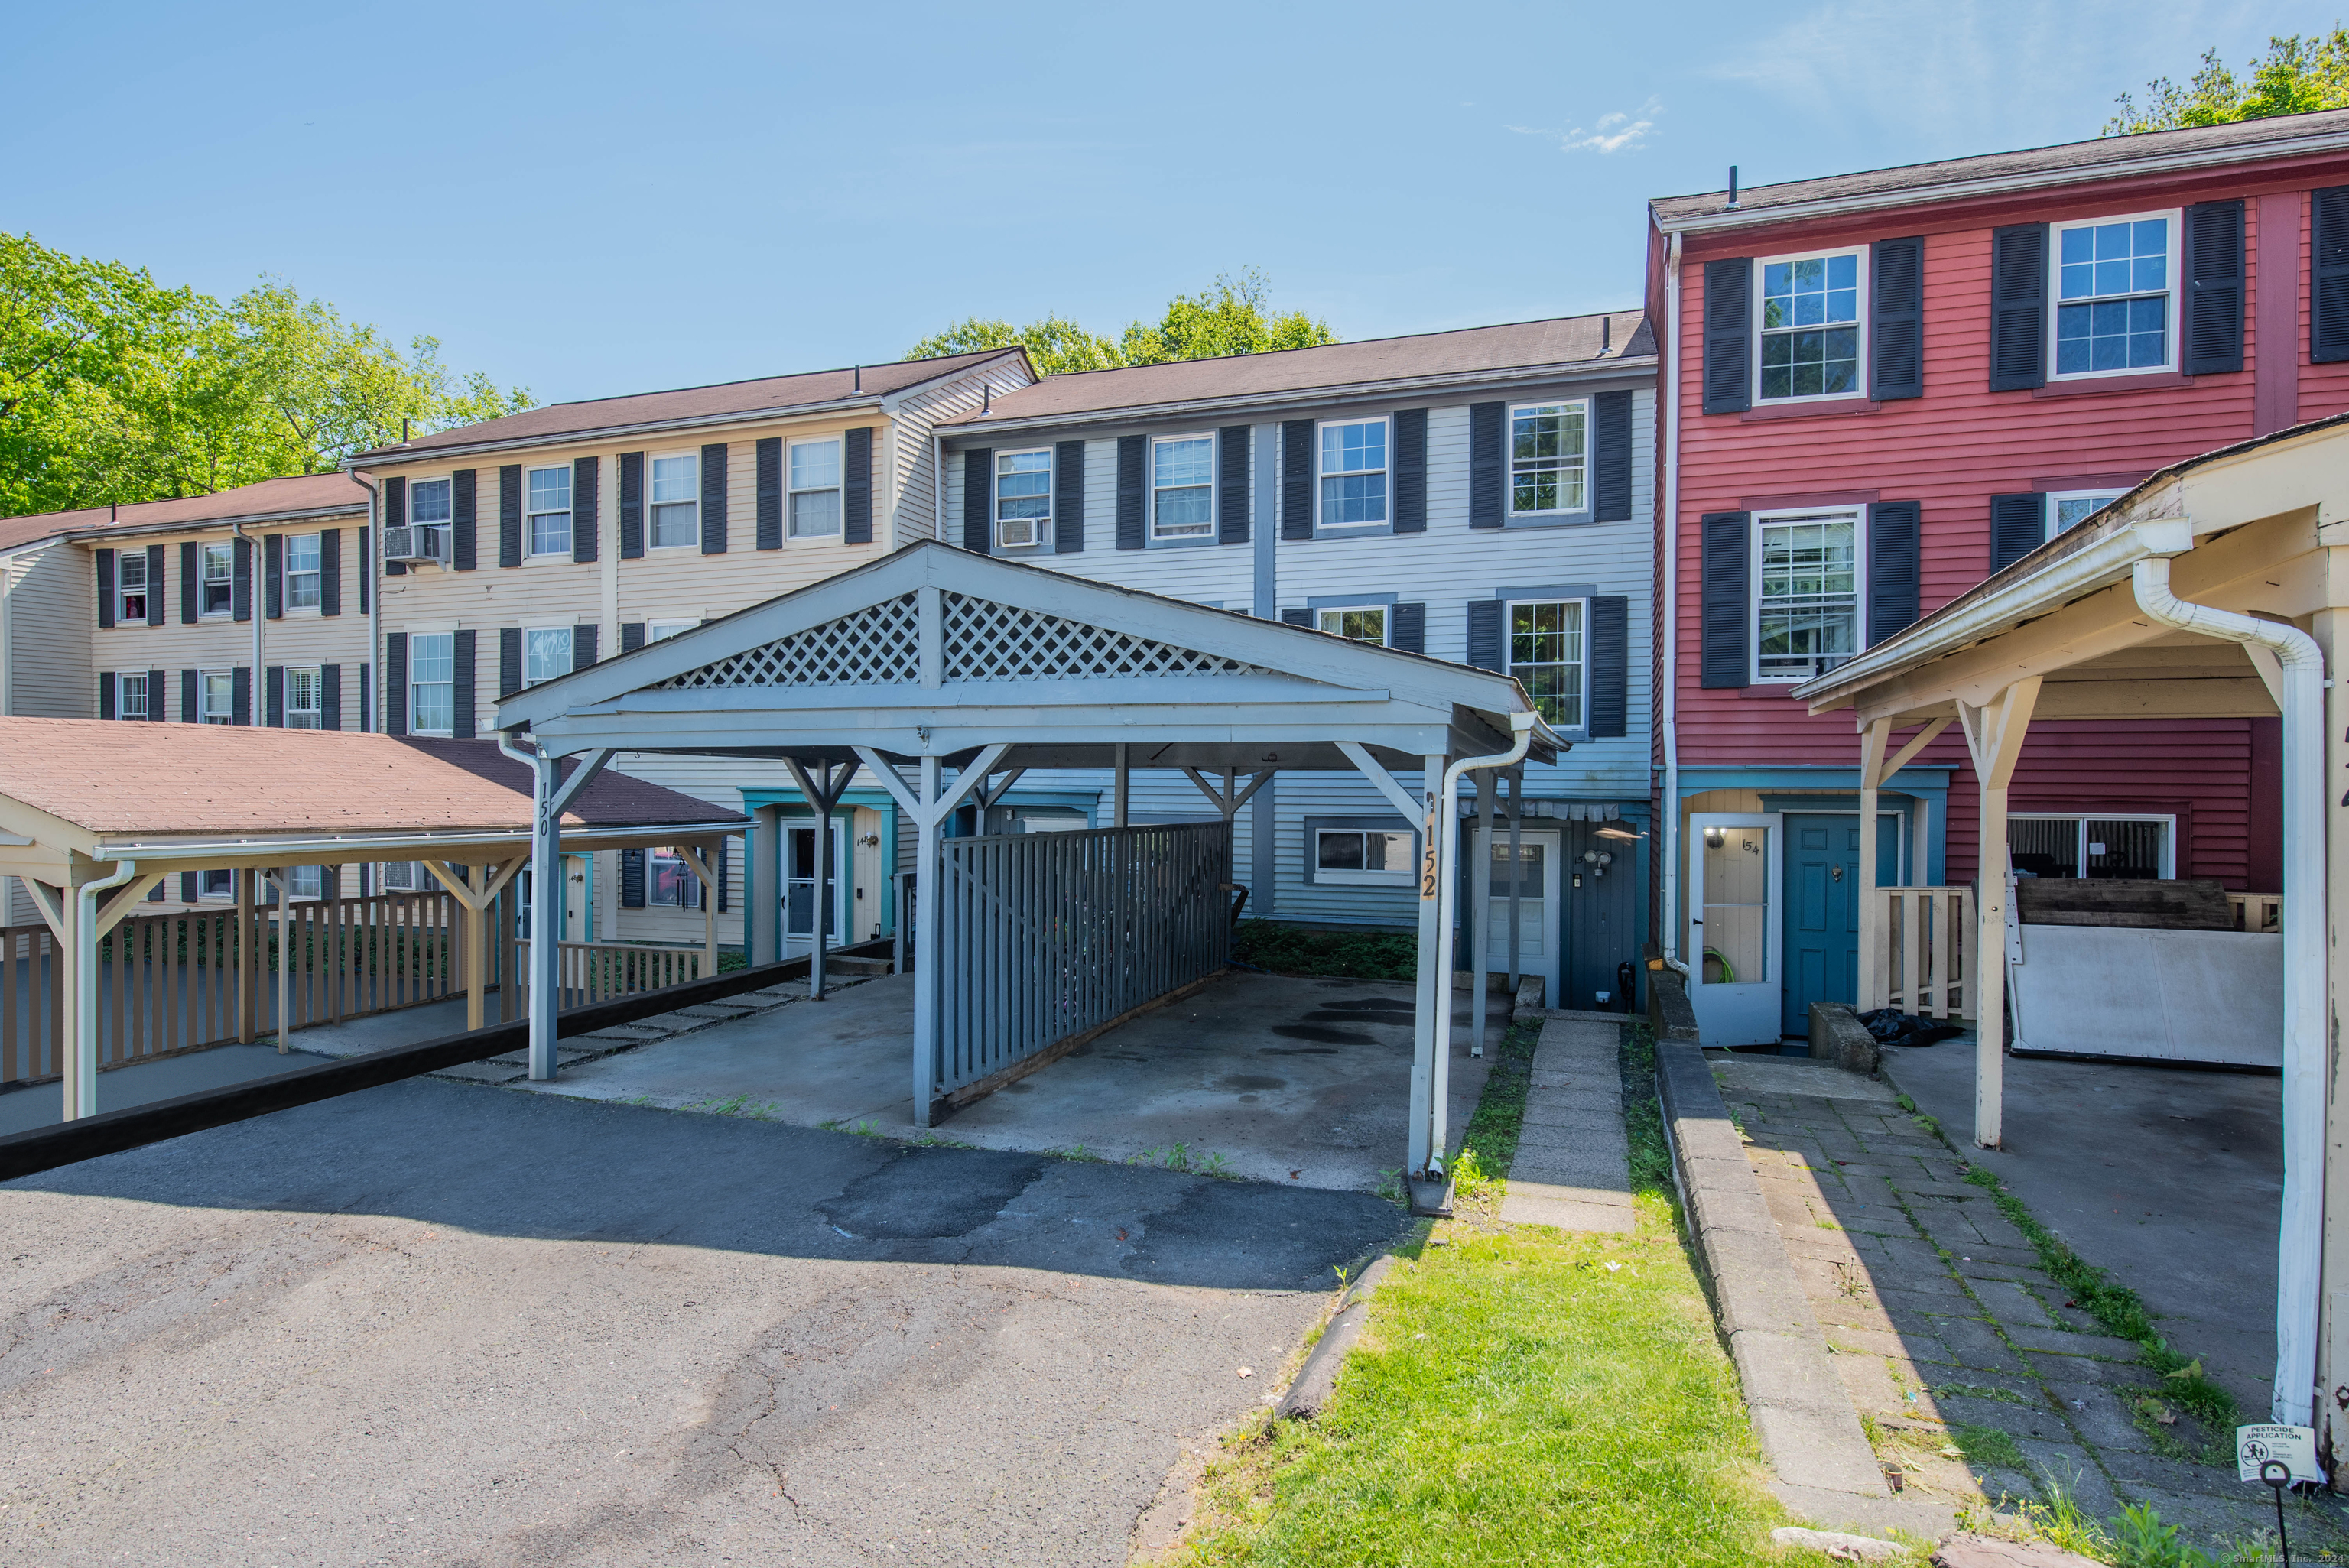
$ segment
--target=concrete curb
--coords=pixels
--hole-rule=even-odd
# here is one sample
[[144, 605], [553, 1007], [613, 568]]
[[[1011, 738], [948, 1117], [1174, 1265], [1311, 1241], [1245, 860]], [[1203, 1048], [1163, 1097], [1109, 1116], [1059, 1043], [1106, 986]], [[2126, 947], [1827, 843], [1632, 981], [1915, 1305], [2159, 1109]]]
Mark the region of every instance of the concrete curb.
[[1275, 1410], [1276, 1418], [1312, 1420], [1330, 1399], [1345, 1357], [1366, 1325], [1370, 1297], [1392, 1265], [1392, 1253], [1381, 1253], [1348, 1290], [1340, 1308]]

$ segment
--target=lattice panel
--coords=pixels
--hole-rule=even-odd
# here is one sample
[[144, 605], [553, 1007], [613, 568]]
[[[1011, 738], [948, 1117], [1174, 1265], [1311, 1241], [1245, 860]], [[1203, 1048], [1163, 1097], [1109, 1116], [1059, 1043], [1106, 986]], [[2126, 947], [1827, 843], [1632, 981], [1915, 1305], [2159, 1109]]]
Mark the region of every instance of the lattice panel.
[[1223, 655], [1196, 651], [990, 601], [950, 593], [944, 596], [945, 679], [969, 680], [1262, 674], [1263, 669]]
[[786, 686], [860, 684], [913, 684], [920, 678], [916, 598], [907, 594], [662, 682], [665, 690], [741, 686]]

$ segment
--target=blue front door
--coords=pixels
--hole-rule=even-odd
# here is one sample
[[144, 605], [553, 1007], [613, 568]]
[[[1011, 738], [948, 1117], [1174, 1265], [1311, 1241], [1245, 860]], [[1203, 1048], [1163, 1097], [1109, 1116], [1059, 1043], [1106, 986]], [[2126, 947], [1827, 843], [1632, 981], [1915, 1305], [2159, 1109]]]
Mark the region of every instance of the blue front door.
[[[1840, 815], [1790, 813], [1785, 817], [1783, 1015], [1782, 1028], [1788, 1036], [1807, 1037], [1812, 1001], [1857, 1001], [1859, 826], [1857, 813]], [[1879, 818], [1878, 885], [1895, 885], [1899, 880], [1899, 818], [1889, 813]]]

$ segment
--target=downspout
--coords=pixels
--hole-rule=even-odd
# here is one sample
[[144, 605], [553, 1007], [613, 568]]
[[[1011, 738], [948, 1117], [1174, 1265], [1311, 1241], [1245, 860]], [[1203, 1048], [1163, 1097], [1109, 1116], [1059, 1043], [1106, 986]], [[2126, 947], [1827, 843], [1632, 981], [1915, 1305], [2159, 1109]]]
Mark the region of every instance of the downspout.
[[1654, 631], [1661, 652], [1661, 702], [1659, 714], [1664, 775], [1660, 816], [1661, 841], [1660, 946], [1664, 962], [1685, 976], [1692, 974], [1681, 953], [1682, 933], [1678, 897], [1681, 818], [1677, 737], [1678, 556], [1678, 442], [1680, 428], [1681, 232], [1669, 235], [1666, 263], [1666, 302], [1659, 402], [1663, 423], [1661, 565], [1657, 603], [1660, 626]]
[[382, 667], [380, 654], [381, 583], [373, 565], [380, 552], [384, 521], [379, 514], [381, 502], [380, 489], [371, 478], [350, 469], [352, 479], [369, 491], [368, 515], [370, 523], [367, 548], [361, 552], [360, 571], [366, 575], [365, 589], [368, 609], [369, 655], [365, 669], [367, 690], [366, 696], [370, 731], [384, 724], [385, 708], [378, 687]]
[[138, 873], [136, 861], [119, 861], [112, 875], [80, 885], [72, 892], [78, 902], [71, 935], [78, 950], [75, 955], [74, 1041], [73, 1098], [64, 1108], [64, 1119], [72, 1120], [97, 1114], [95, 1086], [97, 1068], [98, 984], [94, 927], [98, 894], [131, 882]]
[[251, 561], [248, 606], [253, 621], [253, 667], [249, 686], [251, 710], [248, 716], [251, 727], [260, 727], [266, 697], [264, 661], [264, 631], [265, 598], [264, 563], [259, 542], [245, 534], [243, 521], [232, 523], [232, 532], [240, 542], [246, 542]]
[[2313, 637], [2289, 624], [2185, 602], [2170, 592], [2170, 558], [2154, 555], [2133, 564], [2133, 585], [2137, 604], [2156, 623], [2194, 634], [2270, 649], [2280, 661], [2283, 788], [2283, 1123], [2285, 1171], [2280, 1230], [2276, 1315], [2277, 1359], [2271, 1392], [2271, 1419], [2289, 1425], [2310, 1425], [2316, 1372], [2324, 1190], [2326, 1072], [2325, 865], [2323, 655]]

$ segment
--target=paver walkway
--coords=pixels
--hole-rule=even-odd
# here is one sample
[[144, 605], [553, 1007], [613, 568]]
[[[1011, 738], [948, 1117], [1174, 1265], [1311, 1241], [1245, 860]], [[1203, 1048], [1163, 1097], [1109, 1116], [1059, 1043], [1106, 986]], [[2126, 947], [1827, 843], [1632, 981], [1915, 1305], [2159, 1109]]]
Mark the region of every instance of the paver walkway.
[[1619, 1019], [1551, 1016], [1542, 1026], [1517, 1148], [1500, 1215], [1508, 1222], [1548, 1224], [1577, 1231], [1630, 1232], [1634, 1228], [1619, 1064]]
[[[2158, 1393], [2161, 1377], [2141, 1363], [2136, 1344], [2105, 1336], [2042, 1269], [2031, 1243], [2001, 1214], [1986, 1190], [1963, 1181], [1963, 1161], [1881, 1083], [1804, 1059], [1718, 1055], [1712, 1057], [1729, 1109], [1747, 1137], [1747, 1154], [1878, 1460], [1901, 1467], [1904, 1484], [1951, 1501], [2044, 1498], [2051, 1475], [2092, 1515], [2110, 1519], [2127, 1502], [2150, 1502], [2166, 1521], [2210, 1543], [2273, 1527], [2267, 1493], [2235, 1480], [2230, 1433], [2201, 1433], [2185, 1414], [2170, 1428], [2135, 1415], [2136, 1400]], [[2187, 1449], [2226, 1444], [2227, 1464], [2199, 1462]], [[2312, 1556], [2327, 1522], [2303, 1510]]]

